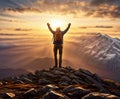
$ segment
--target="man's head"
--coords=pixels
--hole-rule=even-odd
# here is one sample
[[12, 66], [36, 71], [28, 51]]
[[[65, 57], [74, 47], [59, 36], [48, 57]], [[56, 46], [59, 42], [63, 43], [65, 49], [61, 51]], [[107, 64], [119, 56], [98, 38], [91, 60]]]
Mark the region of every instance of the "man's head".
[[58, 27], [57, 26], [56, 31], [60, 31], [60, 27]]

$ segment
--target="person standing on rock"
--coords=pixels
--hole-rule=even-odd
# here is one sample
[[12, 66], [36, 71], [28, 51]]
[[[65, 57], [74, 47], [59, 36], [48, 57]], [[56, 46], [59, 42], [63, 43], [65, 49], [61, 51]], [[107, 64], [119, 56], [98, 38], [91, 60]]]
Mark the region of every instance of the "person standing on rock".
[[57, 27], [55, 32], [50, 26], [50, 23], [47, 23], [47, 25], [50, 31], [53, 35], [53, 39], [54, 49], [53, 47], [54, 55], [55, 67], [57, 67], [58, 66], [57, 53], [59, 50], [59, 67], [62, 67], [62, 53], [63, 51], [62, 52], [63, 46], [63, 38], [64, 34], [68, 31], [71, 25], [71, 23], [69, 23], [67, 28], [63, 31], [61, 31], [60, 27]]

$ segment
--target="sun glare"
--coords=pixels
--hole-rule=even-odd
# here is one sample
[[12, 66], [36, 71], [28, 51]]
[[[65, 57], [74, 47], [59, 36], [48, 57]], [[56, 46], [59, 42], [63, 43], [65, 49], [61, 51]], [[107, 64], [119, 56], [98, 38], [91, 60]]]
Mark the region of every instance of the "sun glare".
[[54, 19], [50, 21], [51, 26], [55, 29], [58, 27], [63, 27], [64, 25], [64, 21], [63, 21], [60, 19]]

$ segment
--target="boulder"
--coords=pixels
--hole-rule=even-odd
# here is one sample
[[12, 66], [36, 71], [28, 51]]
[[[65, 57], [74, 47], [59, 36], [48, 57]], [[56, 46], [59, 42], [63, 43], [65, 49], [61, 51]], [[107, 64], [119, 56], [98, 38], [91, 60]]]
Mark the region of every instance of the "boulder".
[[45, 79], [39, 79], [38, 83], [41, 84], [51, 84], [52, 82], [44, 78]]
[[0, 82], [0, 86], [4, 85], [2, 84], [4, 83]]
[[40, 75], [43, 77], [48, 77], [53, 78], [57, 76], [49, 72], [44, 72]]
[[93, 74], [93, 76], [92, 77], [97, 81], [101, 83], [105, 83], [104, 82], [97, 74]]
[[51, 72], [55, 75], [64, 75], [65, 73], [58, 70], [54, 70]]
[[68, 86], [70, 84], [67, 82], [59, 82], [60, 85], [64, 86]]
[[68, 97], [62, 94], [55, 91], [51, 91], [47, 93], [41, 98], [44, 99], [70, 99]]
[[80, 78], [72, 73], [68, 73], [67, 76], [72, 79], [77, 79]]
[[37, 70], [35, 72], [35, 76], [40, 77], [42, 73], [41, 71]]
[[44, 86], [40, 92], [41, 94], [42, 95], [46, 93], [51, 91], [52, 90], [58, 90], [59, 88], [59, 87], [52, 84], [47, 84], [49, 85]]
[[72, 80], [67, 76], [62, 76], [59, 81], [64, 82], [70, 82]]
[[24, 81], [23, 82], [28, 84], [32, 83], [32, 80], [26, 77], [23, 77], [18, 80]]
[[27, 91], [22, 95], [24, 99], [28, 99], [30, 97], [35, 97], [33, 96], [37, 95], [37, 90], [36, 90], [33, 88], [32, 88]]
[[93, 75], [90, 71], [83, 69], [79, 69], [79, 71], [88, 75], [91, 76]]
[[83, 99], [120, 99], [120, 97], [110, 94], [103, 93], [93, 92], [94, 93], [90, 93], [82, 98]]
[[5, 94], [1, 94], [0, 97], [2, 99], [12, 99], [16, 96], [15, 95], [14, 93], [3, 93]]
[[24, 82], [20, 80], [15, 80], [17, 81], [13, 81], [13, 84], [24, 84]]
[[80, 83], [78, 79], [74, 79], [70, 82], [72, 82], [72, 84], [79, 84]]
[[70, 97], [68, 98], [75, 99], [82, 99], [80, 98], [84, 96], [89, 93], [90, 93], [90, 91], [85, 89], [81, 87], [76, 87], [72, 85], [69, 86], [64, 89], [63, 88], [63, 93], [64, 93], [68, 96]]

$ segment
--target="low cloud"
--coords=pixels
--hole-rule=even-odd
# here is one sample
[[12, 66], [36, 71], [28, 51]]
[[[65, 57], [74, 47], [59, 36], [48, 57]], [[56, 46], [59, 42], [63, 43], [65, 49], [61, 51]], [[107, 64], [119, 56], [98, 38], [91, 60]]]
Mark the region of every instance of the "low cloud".
[[90, 28], [113, 28], [113, 26], [80, 26], [79, 28], [85, 29]]
[[21, 22], [23, 21], [12, 19], [10, 19], [0, 18], [0, 21], [3, 22]]
[[14, 29], [14, 31], [31, 31], [33, 29], [27, 29], [18, 28]]
[[[0, 28], [0, 31], [6, 30], [9, 31], [32, 31], [34, 29], [26, 28]], [[6, 34], [0, 34], [3, 35], [8, 35]]]
[[6, 8], [2, 9], [6, 12], [8, 11], [15, 12], [21, 12], [19, 13], [28, 12], [37, 12], [41, 13], [42, 11], [36, 8], [28, 7], [26, 8]]

